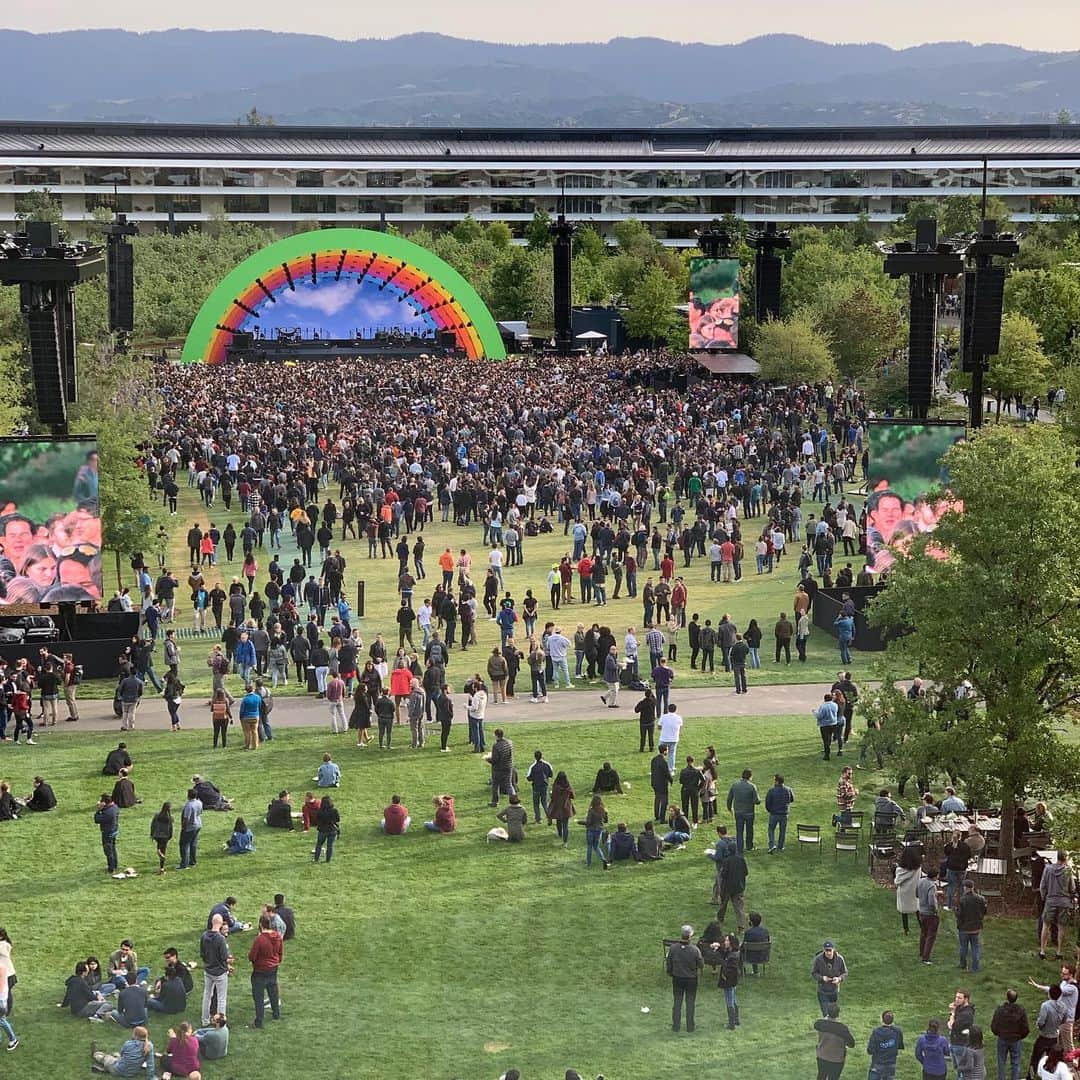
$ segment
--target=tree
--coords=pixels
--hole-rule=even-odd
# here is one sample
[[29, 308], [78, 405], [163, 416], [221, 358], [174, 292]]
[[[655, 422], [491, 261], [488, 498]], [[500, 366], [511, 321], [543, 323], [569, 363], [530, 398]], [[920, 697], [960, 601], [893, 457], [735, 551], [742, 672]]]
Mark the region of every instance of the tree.
[[1026, 398], [1045, 389], [1049, 362], [1042, 349], [1037, 326], [1028, 317], [1014, 313], [1003, 315], [998, 354], [990, 358], [989, 369], [986, 375], [986, 385], [993, 393], [997, 402], [997, 414], [1000, 422], [1001, 404], [1003, 399], [1020, 395]]
[[1056, 412], [1058, 425], [1064, 436], [1076, 448], [1080, 448], [1080, 355], [1075, 364], [1061, 370], [1058, 382], [1065, 391], [1064, 405]]
[[896, 295], [897, 285], [883, 274], [883, 257], [874, 249], [861, 248], [848, 250], [822, 240], [803, 244], [792, 256], [785, 270], [782, 282], [782, 296], [785, 311], [792, 312], [802, 307], [812, 307], [816, 305], [823, 290], [831, 282], [848, 282], [861, 284], [885, 295]]
[[271, 115], [263, 114], [259, 113], [256, 106], [253, 105], [249, 111], [237, 119], [236, 124], [253, 127], [267, 127], [275, 125], [275, 118]]
[[760, 379], [785, 384], [799, 385], [803, 383], [814, 384], [835, 376], [836, 372], [828, 338], [811, 317], [804, 313], [796, 313], [783, 320], [771, 320], [761, 325], [758, 329], [755, 347], [755, 358], [761, 366]]
[[830, 339], [837, 367], [842, 376], [853, 379], [866, 375], [887, 357], [900, 341], [902, 328], [899, 303], [895, 298], [883, 296], [863, 283], [852, 280], [831, 283], [823, 289], [814, 308], [817, 322]]
[[1062, 265], [1049, 270], [1020, 270], [1012, 273], [1006, 281], [1005, 296], [1005, 310], [1026, 316], [1038, 327], [1045, 351], [1055, 361], [1063, 363], [1070, 354], [1071, 343], [1080, 331], [1080, 271], [1074, 267]]
[[136, 551], [149, 550], [160, 520], [160, 505], [149, 500], [146, 481], [136, 464], [139, 445], [151, 437], [160, 415], [161, 403], [149, 362], [130, 354], [117, 354], [106, 344], [94, 350], [83, 363], [80, 378], [80, 401], [74, 413], [72, 427], [74, 432], [97, 433], [102, 482], [100, 488], [103, 546], [114, 553], [118, 585], [122, 583], [121, 560]]
[[459, 242], [465, 245], [469, 245], [477, 242], [483, 238], [484, 232], [483, 226], [470, 215], [467, 216], [453, 226], [452, 233]]
[[0, 386], [4, 386], [4, 393], [0, 395], [0, 436], [20, 434], [29, 422], [31, 415], [30, 402], [31, 396], [28, 381], [28, 368], [19, 345], [0, 345]]
[[508, 249], [512, 246], [513, 235], [509, 226], [505, 222], [497, 221], [487, 225], [485, 232], [486, 238], [493, 247], [501, 251]]
[[644, 274], [634, 286], [629, 297], [629, 309], [627, 315], [627, 328], [631, 337], [648, 340], [654, 343], [673, 341], [679, 332], [676, 327], [677, 313], [675, 309], [680, 299], [674, 282], [660, 267], [653, 267]]
[[545, 210], [537, 209], [525, 231], [526, 245], [529, 250], [535, 251], [550, 248], [552, 244], [552, 238], [550, 233], [551, 217]]
[[593, 225], [586, 225], [576, 230], [573, 239], [573, 252], [576, 258], [584, 259], [599, 265], [607, 259], [608, 254], [607, 245]]
[[[1003, 807], [1001, 853], [1012, 873], [1013, 805], [1028, 795], [1072, 790], [1080, 757], [1077, 747], [1062, 737], [1063, 725], [1075, 723], [1074, 710], [1080, 696], [1080, 533], [1074, 526], [1080, 475], [1056, 425], [984, 428], [968, 442], [955, 445], [946, 458], [954, 506], [942, 516], [934, 533], [919, 536], [891, 569], [888, 587], [874, 600], [869, 612], [872, 623], [891, 636], [884, 659], [893, 670], [916, 670], [940, 689], [940, 705], [931, 721], [901, 709], [889, 721], [901, 774], [925, 766], [926, 740], [932, 732], [932, 760], [951, 765], [978, 800], [993, 798]], [[968, 701], [957, 702], [952, 690], [968, 679], [974, 689]], [[940, 558], [926, 555], [931, 542]]]
[[46, 188], [32, 190], [18, 196], [16, 200], [16, 220], [23, 223], [30, 221], [43, 221], [61, 226], [61, 235], [65, 232], [63, 228], [63, 210], [61, 198]]
[[493, 313], [497, 319], [519, 320], [526, 317], [526, 313], [532, 311], [532, 266], [534, 259], [525, 249], [511, 248], [492, 269], [490, 285]]

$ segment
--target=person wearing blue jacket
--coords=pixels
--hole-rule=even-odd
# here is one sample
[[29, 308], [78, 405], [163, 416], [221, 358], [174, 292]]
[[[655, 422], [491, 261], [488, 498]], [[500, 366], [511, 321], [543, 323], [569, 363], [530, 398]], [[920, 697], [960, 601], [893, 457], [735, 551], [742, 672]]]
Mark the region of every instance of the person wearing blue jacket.
[[236, 645], [234, 657], [236, 665], [239, 669], [242, 681], [246, 683], [249, 679], [252, 671], [256, 665], [256, 651], [253, 643], [249, 638], [247, 631], [242, 632]]
[[765, 798], [765, 809], [769, 816], [768, 825], [768, 853], [780, 852], [784, 850], [789, 811], [789, 807], [795, 800], [792, 789], [786, 785], [782, 774], [775, 774], [774, 784], [768, 791]]
[[90, 1069], [94, 1072], [121, 1077], [145, 1077], [145, 1080], [157, 1080], [155, 1052], [146, 1027], [138, 1026], [132, 1030], [132, 1037], [123, 1043], [118, 1054], [109, 1054], [96, 1050], [96, 1044], [92, 1044], [91, 1056], [93, 1064]]
[[927, 1032], [918, 1038], [915, 1049], [915, 1058], [922, 1065], [924, 1080], [947, 1076], [950, 1053], [949, 1039], [940, 1034], [940, 1026], [937, 1020], [931, 1019], [927, 1026]]
[[495, 619], [500, 631], [500, 647], [505, 649], [507, 639], [513, 636], [516, 617], [513, 607], [508, 606], [502, 606], [495, 617]]
[[839, 646], [841, 662], [845, 665], [851, 663], [850, 645], [855, 635], [855, 625], [854, 618], [849, 615], [842, 614], [833, 621], [836, 628]]

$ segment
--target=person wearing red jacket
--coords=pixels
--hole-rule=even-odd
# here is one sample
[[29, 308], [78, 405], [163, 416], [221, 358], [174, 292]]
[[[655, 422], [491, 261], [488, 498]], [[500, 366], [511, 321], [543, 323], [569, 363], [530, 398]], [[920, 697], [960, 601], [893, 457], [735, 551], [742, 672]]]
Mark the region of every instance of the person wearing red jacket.
[[264, 913], [259, 920], [259, 932], [256, 936], [249, 951], [248, 958], [252, 965], [251, 982], [252, 994], [255, 1005], [255, 1020], [249, 1027], [260, 1030], [263, 1026], [265, 1004], [264, 999], [269, 998], [273, 1020], [280, 1020], [280, 1006], [277, 977], [280, 964], [283, 958], [283, 940], [281, 934], [271, 928], [270, 919]]

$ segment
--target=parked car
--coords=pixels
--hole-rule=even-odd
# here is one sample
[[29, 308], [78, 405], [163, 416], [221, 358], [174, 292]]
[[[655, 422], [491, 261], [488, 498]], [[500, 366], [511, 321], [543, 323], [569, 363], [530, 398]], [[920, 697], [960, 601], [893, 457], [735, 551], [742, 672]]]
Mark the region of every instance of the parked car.
[[0, 627], [0, 644], [27, 644], [39, 641], [55, 641], [60, 639], [60, 631], [51, 617], [40, 615], [28, 615], [7, 619]]

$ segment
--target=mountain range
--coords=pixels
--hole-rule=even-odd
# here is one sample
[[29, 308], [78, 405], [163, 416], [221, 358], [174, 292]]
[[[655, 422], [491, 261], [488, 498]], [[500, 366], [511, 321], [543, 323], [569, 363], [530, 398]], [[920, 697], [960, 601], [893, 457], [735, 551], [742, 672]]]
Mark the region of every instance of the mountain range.
[[619, 38], [596, 44], [507, 45], [421, 33], [388, 39], [344, 41], [318, 36], [260, 31], [175, 30], [136, 34], [120, 30], [88, 30], [43, 34], [0, 29], [0, 120], [232, 123], [253, 109], [278, 124], [335, 124], [357, 126], [561, 126], [572, 127], [816, 125], [1010, 122], [1055, 119], [1063, 110], [1080, 114], [1080, 52], [1046, 53], [1001, 44], [935, 43], [897, 50], [880, 44], [829, 44], [791, 35], [767, 35], [731, 45], [683, 44], [652, 38]]

